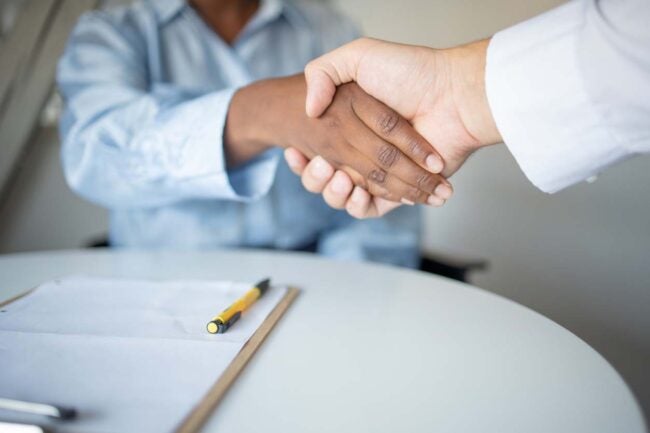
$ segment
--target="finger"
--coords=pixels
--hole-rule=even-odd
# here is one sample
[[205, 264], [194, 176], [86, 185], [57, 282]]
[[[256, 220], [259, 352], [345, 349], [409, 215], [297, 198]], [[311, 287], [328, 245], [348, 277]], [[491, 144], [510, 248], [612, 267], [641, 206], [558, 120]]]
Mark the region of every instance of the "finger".
[[432, 145], [428, 142], [400, 115], [394, 110], [371, 96], [363, 95], [363, 97], [354, 98], [352, 105], [355, 113], [370, 129], [380, 137], [396, 146], [406, 156], [422, 168], [432, 173], [441, 173], [444, 167], [443, 159], [435, 150]]
[[428, 199], [428, 203], [430, 206], [437, 207], [442, 207], [446, 202], [447, 201], [436, 196], [432, 196]]
[[353, 176], [356, 185], [362, 186], [375, 195], [369, 184], [363, 183], [363, 180], [371, 181], [387, 190], [389, 194], [381, 197], [398, 202], [403, 198], [410, 202], [426, 203], [428, 196], [433, 195], [437, 185], [448, 182], [439, 175], [433, 174], [423, 169], [407, 158], [394, 146], [380, 138], [364, 124], [360, 122], [350, 126], [350, 136], [356, 137], [349, 147], [350, 156], [343, 161], [353, 161], [355, 170], [361, 173], [361, 182]]
[[305, 189], [313, 193], [321, 194], [334, 174], [334, 168], [320, 156], [316, 156], [308, 163], [303, 172], [301, 177], [302, 183]]
[[374, 216], [369, 213], [369, 210], [372, 198], [368, 192], [359, 186], [355, 186], [349, 198], [346, 203], [345, 208], [348, 213], [355, 218], [360, 219], [368, 218]]
[[401, 203], [390, 201], [380, 198], [372, 197], [366, 190], [356, 186], [346, 204], [346, 211], [352, 216], [358, 219], [373, 218], [380, 217], [401, 206]]
[[[347, 144], [339, 147], [339, 153], [335, 155], [325, 154], [324, 158], [319, 156], [310, 162], [302, 177], [305, 188], [313, 193], [322, 193], [334, 172], [334, 168], [345, 171], [350, 177], [354, 184], [367, 190], [373, 195], [389, 200], [408, 204], [421, 203], [426, 203], [431, 194], [405, 182], [396, 176], [389, 174], [353, 146]], [[360, 127], [364, 128], [363, 133], [367, 136], [375, 136], [365, 125], [359, 123]], [[351, 161], [350, 165], [343, 165], [337, 161]], [[443, 179], [436, 175], [430, 175], [436, 178]], [[335, 161], [333, 165], [326, 161]], [[363, 137], [362, 133], [354, 136]]]
[[447, 200], [453, 195], [453, 188], [451, 184], [445, 183], [439, 184], [436, 188], [434, 192], [434, 196], [435, 196], [446, 201]]
[[[377, 181], [369, 180], [356, 170], [348, 166], [342, 166], [341, 170], [345, 172], [351, 179], [353, 184], [361, 189], [364, 193], [368, 194], [370, 203], [375, 196], [385, 198], [386, 200], [401, 201], [410, 204], [415, 204], [408, 199], [404, 201], [401, 196], [393, 193], [381, 185]], [[357, 192], [358, 197], [361, 193]]]
[[367, 190], [371, 195], [392, 201], [401, 202], [408, 204], [421, 203], [426, 203], [430, 195], [388, 173], [361, 154], [355, 160], [355, 169], [345, 166], [341, 168], [348, 173], [356, 185], [360, 186]]
[[386, 200], [376, 196], [373, 200], [371, 208], [372, 208], [370, 212], [374, 214], [377, 217], [381, 217], [385, 215], [398, 207], [402, 206], [402, 204], [397, 202]]
[[287, 148], [284, 152], [284, 156], [287, 163], [292, 172], [297, 175], [300, 176], [303, 172], [309, 161], [301, 152], [294, 148]]
[[323, 197], [326, 203], [331, 207], [337, 209], [341, 209], [345, 208], [346, 203], [352, 192], [354, 187], [354, 185], [350, 177], [344, 172], [339, 170], [334, 173], [334, 175], [323, 191]]
[[373, 44], [379, 42], [369, 38], [361, 38], [347, 44], [308, 63], [305, 69], [305, 76], [307, 84], [306, 109], [307, 117], [319, 117], [330, 104], [338, 85], [356, 80], [358, 66], [364, 52]]
[[352, 145], [369, 159], [391, 175], [429, 195], [435, 194], [436, 188], [442, 183], [447, 184], [448, 182], [441, 176], [437, 174], [433, 174], [419, 166], [401, 152], [399, 148], [379, 137], [365, 125], [361, 123], [352, 128], [359, 128], [355, 135], [356, 139]]

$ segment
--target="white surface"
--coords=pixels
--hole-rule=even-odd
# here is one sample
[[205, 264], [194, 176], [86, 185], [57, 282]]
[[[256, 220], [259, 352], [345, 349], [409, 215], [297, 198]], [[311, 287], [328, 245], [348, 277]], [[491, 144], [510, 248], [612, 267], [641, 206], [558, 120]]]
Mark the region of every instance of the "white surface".
[[597, 353], [569, 332], [532, 311], [484, 291], [417, 272], [379, 266], [330, 262], [304, 255], [269, 253], [153, 253], [61, 252], [0, 257], [0, 289], [5, 298], [54, 277], [80, 272], [101, 276], [246, 280], [268, 273], [276, 282], [297, 285], [303, 292], [244, 371], [208, 425], [207, 431], [265, 432], [329, 432], [333, 431], [414, 432], [646, 432], [640, 410], [621, 378]]
[[0, 420], [47, 423], [52, 431], [71, 432], [159, 433], [172, 432], [201, 400], [285, 293], [287, 288], [273, 287], [248, 310], [226, 334], [211, 335], [204, 329], [207, 322], [248, 290], [255, 281], [235, 283], [231, 282], [192, 280], [162, 281], [119, 279], [68, 278], [43, 284], [32, 293], [0, 309], [0, 396], [35, 402], [46, 402], [77, 409], [78, 416], [74, 421], [60, 422], [0, 409]]

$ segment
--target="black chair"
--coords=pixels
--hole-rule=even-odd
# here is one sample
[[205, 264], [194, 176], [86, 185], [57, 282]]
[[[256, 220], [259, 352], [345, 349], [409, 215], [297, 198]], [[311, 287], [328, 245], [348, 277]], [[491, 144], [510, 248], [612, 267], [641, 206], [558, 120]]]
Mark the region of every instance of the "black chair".
[[464, 282], [468, 282], [468, 276], [472, 271], [485, 270], [488, 268], [488, 261], [480, 259], [468, 259], [429, 253], [425, 253], [421, 258], [419, 270], [430, 273], [447, 277], [456, 280]]

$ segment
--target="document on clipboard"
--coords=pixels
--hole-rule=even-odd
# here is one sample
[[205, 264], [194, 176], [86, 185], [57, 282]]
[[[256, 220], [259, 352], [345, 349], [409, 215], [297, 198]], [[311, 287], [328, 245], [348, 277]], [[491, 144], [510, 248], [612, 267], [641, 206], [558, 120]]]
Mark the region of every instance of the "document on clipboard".
[[269, 332], [297, 295], [297, 289], [273, 285], [225, 333], [213, 334], [206, 331], [206, 323], [217, 312], [250, 290], [252, 281], [247, 283], [198, 280], [165, 281], [72, 277], [43, 284], [26, 295], [0, 307], [0, 397], [73, 407], [79, 416], [68, 422], [42, 420], [0, 410], [0, 420], [40, 424], [55, 432], [192, 432], [198, 430]]

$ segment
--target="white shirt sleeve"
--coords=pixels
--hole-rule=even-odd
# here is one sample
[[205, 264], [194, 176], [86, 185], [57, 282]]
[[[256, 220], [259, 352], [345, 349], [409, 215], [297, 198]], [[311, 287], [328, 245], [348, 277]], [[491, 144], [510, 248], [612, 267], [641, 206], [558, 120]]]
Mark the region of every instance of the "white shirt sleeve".
[[488, 48], [486, 72], [486, 89], [489, 103], [497, 126], [507, 146], [530, 181], [543, 191], [551, 193], [594, 176], [607, 167], [636, 154], [650, 152], [650, 0], [574, 0], [564, 5], [498, 33], [492, 39]]

